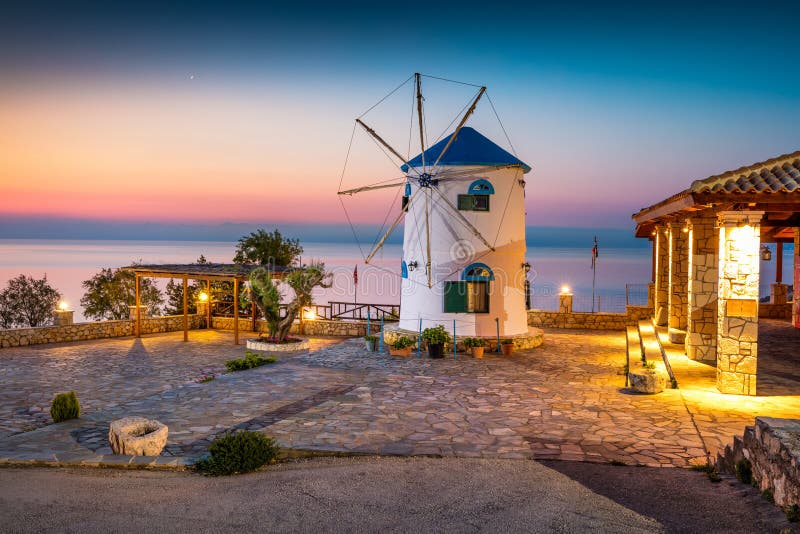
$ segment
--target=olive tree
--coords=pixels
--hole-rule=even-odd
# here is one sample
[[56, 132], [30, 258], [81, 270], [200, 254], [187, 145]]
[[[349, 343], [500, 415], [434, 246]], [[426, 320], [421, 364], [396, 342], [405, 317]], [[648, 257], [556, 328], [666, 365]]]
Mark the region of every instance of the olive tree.
[[277, 336], [279, 340], [285, 339], [288, 335], [294, 321], [300, 314], [304, 307], [314, 304], [312, 292], [314, 288], [319, 287], [326, 288], [331, 287], [331, 273], [326, 272], [324, 264], [320, 262], [312, 262], [311, 265], [289, 272], [286, 276], [285, 281], [295, 293], [294, 299], [288, 303], [285, 317], [278, 322], [277, 329]]
[[253, 299], [264, 318], [268, 326], [270, 338], [275, 338], [277, 334], [278, 326], [280, 319], [280, 295], [267, 269], [260, 267], [251, 272], [249, 280]]
[[46, 275], [41, 279], [37, 279], [21, 274], [19, 276], [8, 281], [6, 286], [0, 294], [0, 326], [4, 328], [23, 327], [37, 327], [44, 326], [52, 322], [53, 313], [61, 296], [60, 292], [54, 288], [48, 283]]
[[[82, 285], [86, 290], [80, 301], [84, 309], [84, 316], [98, 320], [120, 320], [129, 318], [129, 306], [135, 305], [135, 273], [129, 270], [104, 268], [88, 280], [83, 281]], [[163, 301], [161, 292], [152, 280], [143, 277], [140, 281], [140, 304], [146, 307], [149, 315], [158, 315]]]

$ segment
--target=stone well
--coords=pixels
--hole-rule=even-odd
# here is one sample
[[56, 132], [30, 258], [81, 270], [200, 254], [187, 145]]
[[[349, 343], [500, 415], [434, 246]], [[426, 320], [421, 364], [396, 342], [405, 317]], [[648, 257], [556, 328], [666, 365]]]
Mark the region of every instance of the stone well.
[[165, 446], [168, 435], [168, 427], [161, 422], [140, 417], [128, 417], [111, 422], [109, 430], [109, 442], [113, 452], [117, 454], [123, 454], [137, 456], [158, 456]]

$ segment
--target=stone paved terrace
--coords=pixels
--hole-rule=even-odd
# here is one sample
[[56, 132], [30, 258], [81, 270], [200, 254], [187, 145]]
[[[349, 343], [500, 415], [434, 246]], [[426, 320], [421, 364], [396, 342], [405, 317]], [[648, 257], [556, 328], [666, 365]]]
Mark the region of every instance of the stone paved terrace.
[[[635, 395], [624, 389], [625, 338], [622, 332], [547, 330], [544, 346], [505, 358], [491, 356], [479, 361], [461, 353], [458, 360], [402, 359], [364, 351], [361, 340], [313, 339], [311, 352], [282, 357], [278, 364], [223, 376], [204, 385], [193, 382], [200, 373], [222, 371], [225, 360], [241, 356], [245, 348], [232, 346], [229, 332], [191, 331], [189, 344], [181, 342], [182, 333], [0, 350], [0, 459], [121, 463], [131, 459], [111, 456], [105, 436], [110, 421], [129, 414], [158, 418], [170, 427], [169, 443], [158, 464], [186, 463], [204, 453], [212, 437], [232, 428], [251, 428], [275, 437], [282, 446], [304, 449], [379, 454], [423, 454], [468, 457], [547, 458], [679, 467], [707, 458], [760, 415], [783, 416], [800, 413], [800, 395], [746, 398], [714, 393], [712, 367], [676, 357], [674, 365], [682, 388], [653, 396]], [[56, 392], [75, 388], [85, 411], [80, 419], [46, 427], [49, 401]]]

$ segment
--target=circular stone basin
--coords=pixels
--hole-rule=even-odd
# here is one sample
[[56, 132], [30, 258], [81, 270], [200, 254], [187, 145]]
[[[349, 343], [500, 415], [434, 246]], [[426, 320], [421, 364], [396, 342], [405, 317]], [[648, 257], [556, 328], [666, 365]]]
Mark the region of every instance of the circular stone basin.
[[168, 427], [157, 420], [151, 420], [141, 417], [129, 417], [111, 422], [109, 430], [109, 442], [113, 452], [117, 454], [123, 454], [137, 456], [158, 456], [165, 446], [168, 434]]
[[272, 343], [259, 341], [258, 339], [246, 339], [246, 348], [250, 350], [266, 351], [271, 352], [291, 352], [311, 349], [310, 348], [310, 344], [308, 340], [304, 339], [297, 342], [283, 343]]

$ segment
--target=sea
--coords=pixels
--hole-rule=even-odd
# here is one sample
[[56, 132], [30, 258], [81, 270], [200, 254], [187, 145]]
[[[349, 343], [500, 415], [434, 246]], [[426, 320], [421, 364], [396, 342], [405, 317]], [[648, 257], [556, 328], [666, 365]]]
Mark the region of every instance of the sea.
[[[235, 242], [173, 241], [0, 239], [0, 287], [5, 287], [6, 281], [20, 274], [38, 277], [46, 276], [51, 285], [60, 291], [69, 308], [75, 310], [75, 322], [86, 321], [79, 301], [84, 292], [82, 284], [102, 268], [117, 268], [137, 262], [149, 264], [194, 262], [201, 254], [210, 262], [230, 263], [234, 254]], [[555, 310], [558, 306], [558, 293], [564, 285], [574, 294], [574, 310], [623, 312], [626, 304], [646, 304], [646, 286], [651, 278], [651, 252], [649, 248], [606, 248], [599, 251], [595, 271], [592, 267], [591, 247], [539, 247], [528, 243], [527, 262], [532, 266], [527, 278], [531, 281], [533, 308]], [[315, 260], [322, 261], [333, 274], [331, 288], [316, 290], [315, 303], [320, 304], [336, 301], [383, 304], [399, 304], [401, 295], [400, 261], [402, 256], [400, 244], [386, 245], [368, 266], [362, 259], [369, 251], [353, 242], [304, 242], [303, 264]], [[772, 274], [762, 277], [762, 295], [768, 294]], [[774, 272], [774, 261], [762, 263], [762, 273]], [[791, 250], [785, 252], [784, 265], [791, 266]], [[353, 271], [358, 268], [358, 285], [354, 284]], [[787, 268], [784, 277], [791, 285], [791, 274]]]

